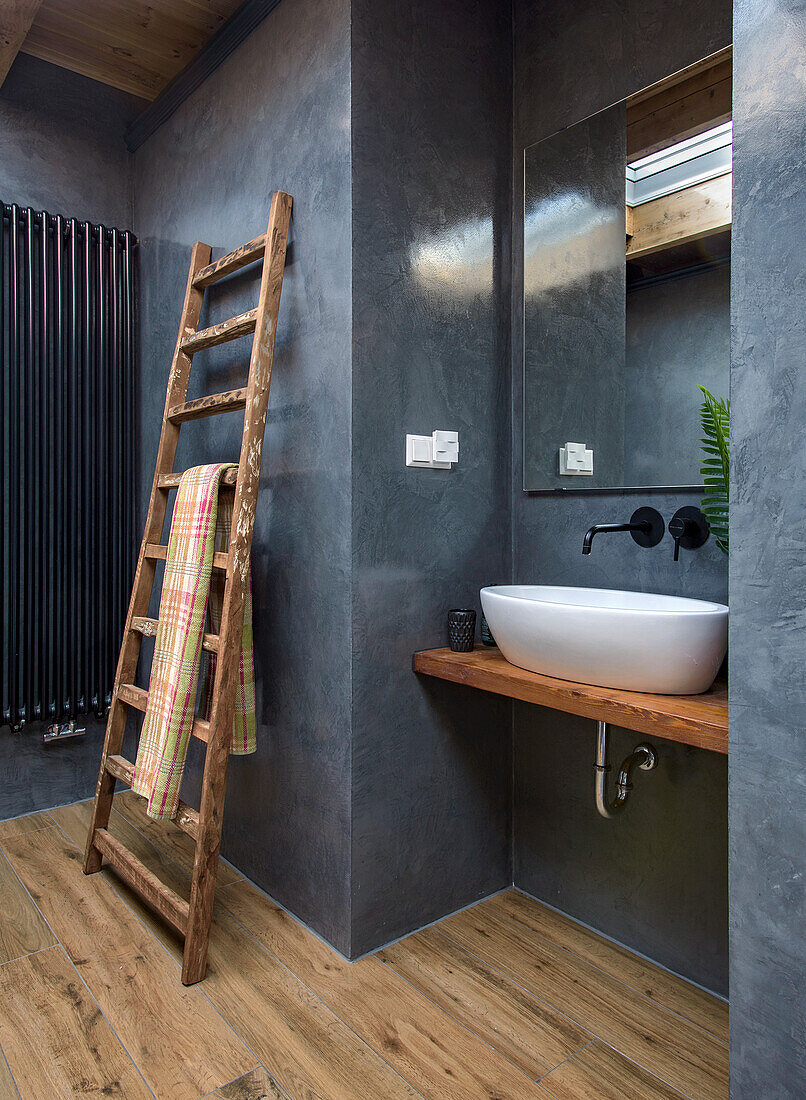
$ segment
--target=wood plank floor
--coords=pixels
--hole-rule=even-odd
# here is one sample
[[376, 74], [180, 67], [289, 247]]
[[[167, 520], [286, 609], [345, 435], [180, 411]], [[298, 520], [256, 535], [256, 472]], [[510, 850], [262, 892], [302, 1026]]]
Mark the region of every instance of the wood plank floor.
[[[0, 823], [0, 1100], [85, 1096], [187, 1100], [215, 1097], [225, 1100], [531, 1100], [680, 1100], [720, 1100], [727, 1097], [727, 1008], [722, 1002], [511, 889], [350, 965], [227, 864], [220, 869], [207, 980], [187, 989], [180, 984], [181, 942], [109, 869], [85, 878], [80, 868], [91, 803], [81, 803]], [[109, 829], [177, 891], [187, 897], [193, 847], [177, 829], [146, 819], [142, 801], [128, 791], [117, 796]]]

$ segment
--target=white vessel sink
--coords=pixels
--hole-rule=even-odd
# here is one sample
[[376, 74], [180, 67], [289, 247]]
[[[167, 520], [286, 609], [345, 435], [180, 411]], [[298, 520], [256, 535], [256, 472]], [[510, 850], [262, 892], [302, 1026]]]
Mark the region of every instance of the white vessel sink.
[[579, 683], [669, 695], [700, 694], [711, 686], [727, 650], [728, 608], [724, 605], [686, 598], [603, 589], [535, 585], [531, 586], [498, 586], [481, 589], [481, 602], [487, 622], [504, 657], [512, 664], [531, 671]]

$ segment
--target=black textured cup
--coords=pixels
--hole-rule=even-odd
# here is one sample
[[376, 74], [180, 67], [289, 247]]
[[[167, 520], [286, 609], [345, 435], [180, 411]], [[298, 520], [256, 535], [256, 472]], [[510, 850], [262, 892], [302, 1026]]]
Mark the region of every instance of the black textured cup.
[[471, 609], [453, 609], [448, 612], [448, 633], [450, 649], [455, 652], [471, 652], [474, 647], [476, 615], [476, 611]]

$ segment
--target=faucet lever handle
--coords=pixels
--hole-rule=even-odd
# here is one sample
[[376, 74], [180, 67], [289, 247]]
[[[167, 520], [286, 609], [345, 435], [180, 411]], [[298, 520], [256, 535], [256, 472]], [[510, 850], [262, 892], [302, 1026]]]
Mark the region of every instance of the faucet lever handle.
[[693, 506], [684, 506], [677, 511], [669, 522], [668, 530], [674, 541], [674, 561], [678, 561], [680, 548], [693, 550], [699, 548], [707, 541], [710, 531], [708, 523], [700, 509]]

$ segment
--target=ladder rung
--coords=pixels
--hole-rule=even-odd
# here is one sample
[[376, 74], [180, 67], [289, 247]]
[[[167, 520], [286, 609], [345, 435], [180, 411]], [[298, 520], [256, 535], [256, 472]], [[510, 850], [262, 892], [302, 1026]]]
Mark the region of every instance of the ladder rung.
[[147, 691], [135, 685], [127, 684], [119, 684], [117, 691], [117, 695], [119, 699], [127, 705], [145, 713], [147, 709], [148, 697]]
[[183, 338], [180, 345], [183, 352], [189, 354], [230, 341], [253, 332], [256, 324], [257, 308], [250, 310], [205, 329], [196, 332]]
[[[131, 629], [146, 637], [155, 637], [157, 632], [158, 620], [145, 617], [134, 617], [132, 620]], [[218, 635], [206, 633], [203, 633], [202, 648], [207, 651], [217, 653], [219, 646], [219, 640]]]
[[106, 763], [106, 770], [116, 778], [131, 787], [133, 782], [134, 770], [134, 765], [123, 757], [119, 755], [114, 755], [107, 758]]
[[[168, 547], [163, 544], [148, 543], [146, 546], [145, 557], [152, 560], [166, 560]], [[213, 556], [213, 568], [223, 570], [227, 570], [228, 554], [224, 552], [215, 552]]]
[[[195, 840], [198, 836], [199, 816], [198, 811], [179, 800], [177, 813], [173, 821], [181, 830]], [[106, 758], [106, 770], [117, 779], [131, 787], [133, 782], [134, 772], [134, 765], [122, 756], [117, 755]]]
[[241, 246], [200, 270], [194, 278], [192, 283], [196, 287], [204, 287], [212, 284], [232, 273], [262, 257], [265, 249], [266, 234], [263, 234]]
[[183, 935], [187, 932], [189, 916], [189, 904], [145, 866], [138, 858], [105, 829], [98, 828], [95, 832], [92, 844], [108, 861], [119, 875]]
[[[119, 700], [125, 704], [145, 713], [148, 705], [148, 692], [138, 686], [130, 684], [119, 684], [116, 693]], [[192, 736], [206, 743], [209, 741], [209, 723], [203, 719], [194, 716], [193, 726], [191, 730]]]
[[[175, 472], [170, 474], [160, 477], [158, 483], [158, 488], [165, 490], [177, 489], [182, 476], [182, 472]], [[237, 482], [238, 468], [225, 470], [219, 481], [219, 487], [234, 488]]]
[[226, 391], [173, 406], [169, 410], [167, 419], [174, 423], [178, 423], [202, 418], [226, 412], [245, 409], [247, 390], [244, 388], [231, 391]]

